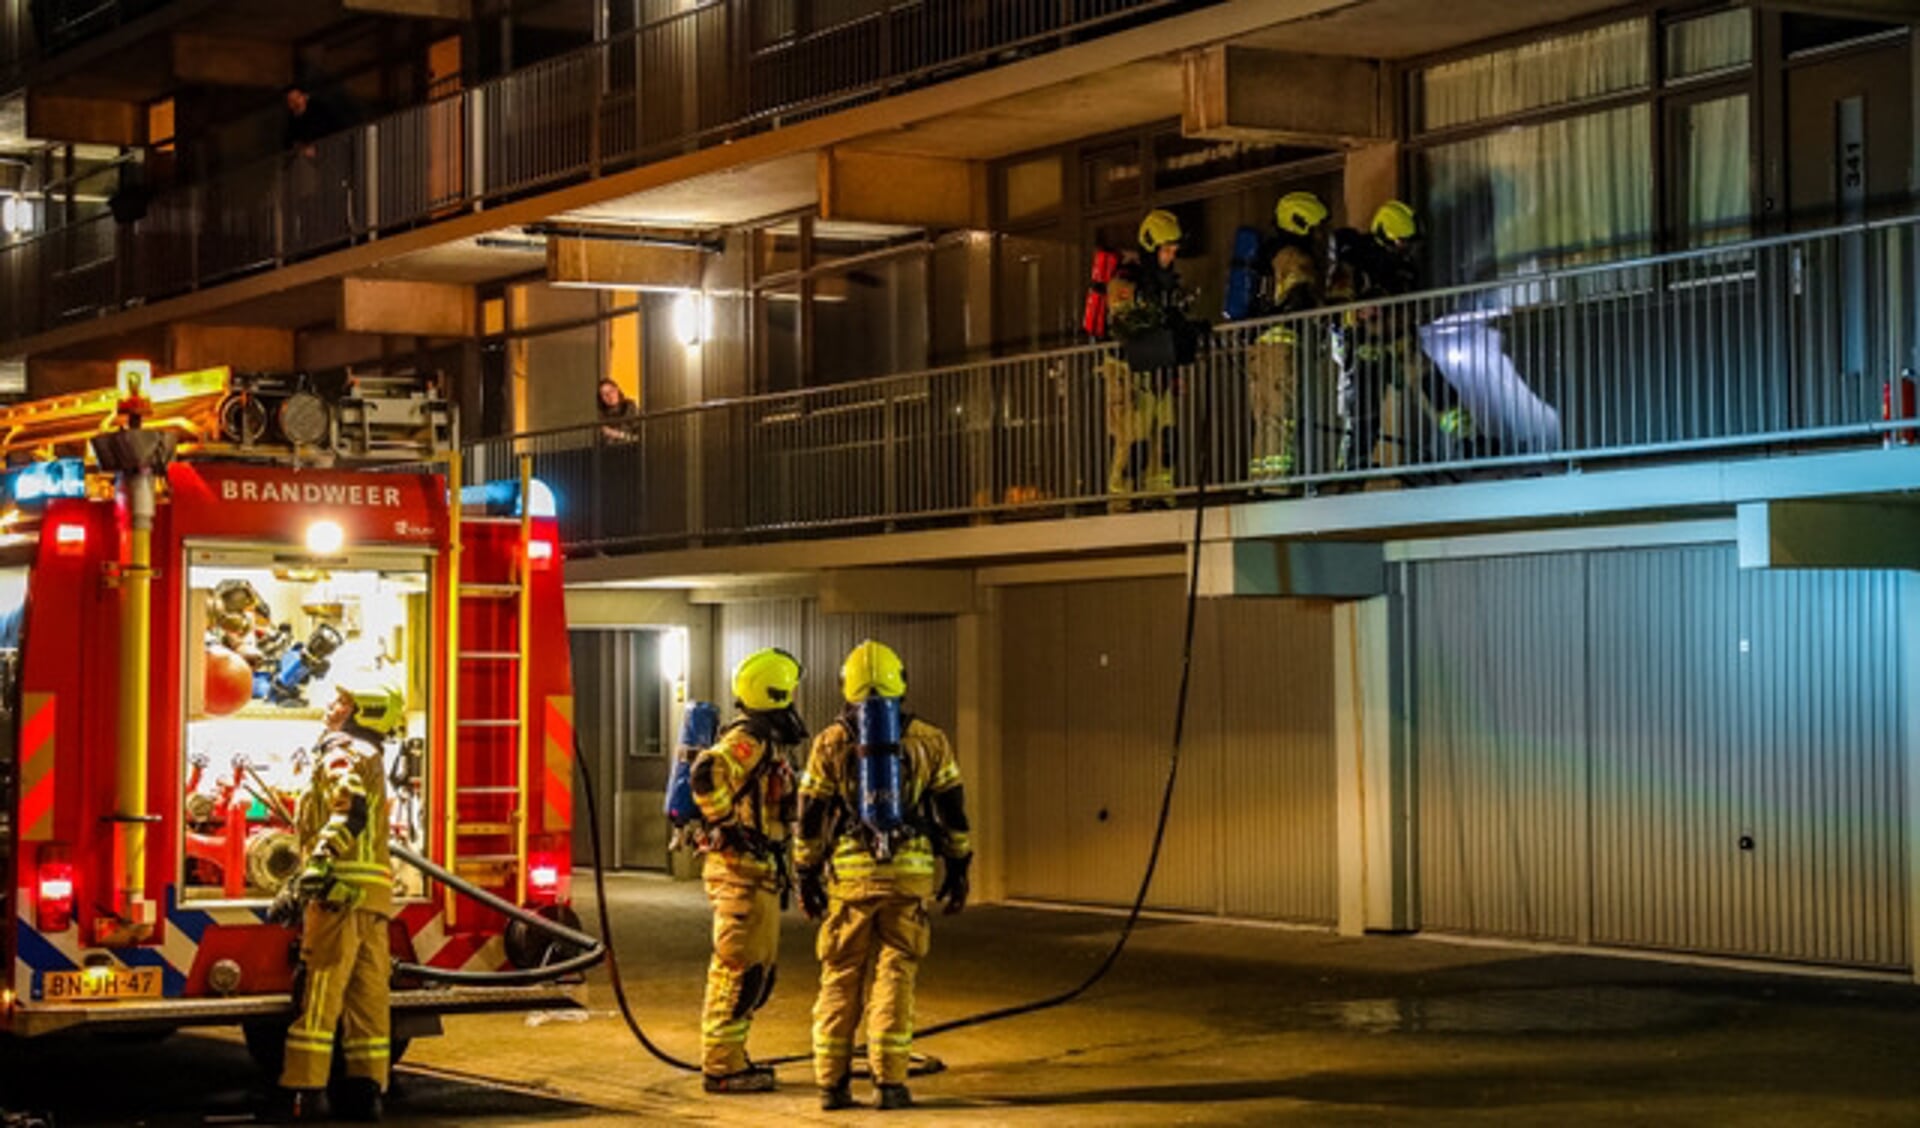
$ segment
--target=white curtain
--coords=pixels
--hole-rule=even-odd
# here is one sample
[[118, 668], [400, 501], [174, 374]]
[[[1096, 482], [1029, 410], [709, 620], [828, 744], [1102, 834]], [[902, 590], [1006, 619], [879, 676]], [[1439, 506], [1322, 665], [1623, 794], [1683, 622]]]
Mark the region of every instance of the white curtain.
[[1672, 25], [1667, 29], [1665, 69], [1667, 79], [1679, 79], [1733, 69], [1751, 63], [1753, 51], [1752, 12], [1747, 9], [1734, 9]]
[[1686, 111], [1685, 219], [1688, 242], [1693, 245], [1720, 243], [1744, 238], [1750, 229], [1751, 205], [1748, 95], [1744, 94], [1692, 104]]
[[1427, 199], [1436, 281], [1465, 282], [1607, 258], [1629, 257], [1649, 249], [1653, 226], [1651, 108], [1643, 104], [1504, 131], [1431, 149], [1426, 156]]
[[1643, 88], [1649, 86], [1649, 24], [1646, 18], [1635, 18], [1606, 26], [1428, 68], [1419, 75], [1423, 129], [1432, 131]]

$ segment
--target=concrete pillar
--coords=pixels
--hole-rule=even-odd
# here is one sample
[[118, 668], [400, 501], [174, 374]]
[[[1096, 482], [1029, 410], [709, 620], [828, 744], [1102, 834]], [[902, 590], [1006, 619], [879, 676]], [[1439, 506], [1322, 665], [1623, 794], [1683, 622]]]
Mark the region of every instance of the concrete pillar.
[[166, 368], [175, 371], [187, 371], [223, 366], [242, 372], [292, 372], [298, 367], [294, 331], [252, 326], [226, 326], [177, 323], [167, 327]]
[[349, 278], [342, 280], [342, 305], [339, 327], [343, 332], [448, 338], [463, 338], [475, 335], [478, 310], [474, 287], [442, 283], [360, 278]]
[[1391, 140], [1357, 148], [1348, 153], [1343, 185], [1346, 224], [1363, 230], [1368, 226], [1375, 211], [1389, 199], [1405, 198], [1400, 175], [1400, 146]]
[[989, 225], [987, 166], [980, 162], [833, 147], [819, 154], [818, 187], [821, 219], [945, 228], [977, 228]]
[[174, 78], [184, 85], [270, 88], [281, 88], [294, 80], [293, 50], [285, 44], [179, 31], [170, 40]]
[[975, 601], [976, 611], [956, 617], [957, 703], [954, 737], [965, 785], [977, 860], [971, 874], [975, 901], [984, 902], [1005, 900], [1007, 890], [1001, 725], [1000, 633], [999, 624], [1000, 588], [982, 588]]
[[1338, 604], [1334, 617], [1334, 634], [1338, 868], [1338, 929], [1345, 936], [1368, 931], [1402, 931], [1414, 926], [1411, 904], [1410, 781], [1406, 754], [1393, 733], [1390, 601], [1386, 596]]
[[61, 96], [29, 91], [26, 100], [26, 134], [33, 140], [129, 147], [145, 144], [145, 111], [138, 103], [101, 99]]
[[1227, 45], [1219, 45], [1187, 53], [1183, 60], [1183, 133], [1189, 137], [1252, 142], [1280, 142], [1333, 147], [1348, 147], [1391, 136], [1391, 103], [1383, 67], [1374, 60], [1283, 52]]

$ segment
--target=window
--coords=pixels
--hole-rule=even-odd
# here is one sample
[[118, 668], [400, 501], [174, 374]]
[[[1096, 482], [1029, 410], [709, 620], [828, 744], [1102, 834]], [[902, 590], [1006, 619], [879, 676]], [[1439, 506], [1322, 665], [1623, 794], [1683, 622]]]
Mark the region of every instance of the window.
[[1634, 19], [1428, 68], [1417, 79], [1422, 128], [1431, 132], [1643, 89], [1649, 87], [1648, 26], [1646, 19]]
[[1055, 154], [1010, 165], [1003, 173], [1004, 217], [1008, 223], [1017, 223], [1041, 219], [1057, 214], [1064, 203], [1063, 162], [1059, 155]]
[[1088, 154], [1085, 161], [1086, 185], [1085, 203], [1094, 206], [1137, 199], [1141, 195], [1143, 183], [1139, 146], [1130, 143], [1110, 147]]
[[1431, 148], [1423, 160], [1435, 281], [1456, 283], [1647, 251], [1653, 232], [1650, 106], [1643, 104], [1493, 133]]
[[1690, 79], [1740, 69], [1751, 63], [1753, 55], [1753, 24], [1751, 10], [1734, 9], [1674, 24], [1667, 28], [1665, 46], [1665, 75], [1670, 80]]
[[1681, 108], [1682, 137], [1678, 139], [1682, 191], [1680, 201], [1682, 236], [1687, 245], [1694, 246], [1733, 241], [1746, 237], [1750, 230], [1751, 202], [1749, 143], [1749, 97], [1743, 94], [1690, 103]]

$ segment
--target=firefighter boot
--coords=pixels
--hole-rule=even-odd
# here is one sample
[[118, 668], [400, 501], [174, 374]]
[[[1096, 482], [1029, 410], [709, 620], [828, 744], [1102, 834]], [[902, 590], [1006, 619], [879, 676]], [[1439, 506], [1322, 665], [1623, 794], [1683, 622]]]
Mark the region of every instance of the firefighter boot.
[[383, 1116], [383, 1098], [379, 1085], [371, 1079], [358, 1077], [348, 1077], [331, 1092], [331, 1108], [336, 1119], [357, 1123], [376, 1123], [381, 1121]]
[[837, 1111], [854, 1107], [855, 1103], [851, 1090], [851, 1076], [846, 1076], [833, 1086], [820, 1088], [820, 1106], [823, 1111]]
[[761, 1065], [749, 1065], [744, 1069], [725, 1075], [704, 1074], [703, 1079], [704, 1091], [709, 1094], [724, 1095], [771, 1092], [778, 1087], [773, 1067]]
[[257, 1119], [257, 1123], [272, 1124], [316, 1123], [326, 1119], [320, 1091], [316, 1090], [276, 1087], [266, 1098]]
[[913, 1099], [908, 1086], [902, 1083], [895, 1084], [882, 1084], [878, 1086], [879, 1099], [878, 1106], [880, 1110], [901, 1110], [913, 1107]]

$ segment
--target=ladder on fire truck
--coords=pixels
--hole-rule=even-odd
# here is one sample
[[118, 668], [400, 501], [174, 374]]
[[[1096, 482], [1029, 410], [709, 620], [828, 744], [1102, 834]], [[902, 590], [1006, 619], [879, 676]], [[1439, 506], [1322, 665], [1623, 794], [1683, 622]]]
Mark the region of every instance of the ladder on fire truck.
[[[528, 896], [531, 759], [531, 710], [532, 571], [534, 554], [531, 456], [520, 457], [517, 517], [463, 516], [455, 525], [452, 574], [457, 578], [450, 617], [448, 740], [446, 854], [455, 873], [512, 895], [514, 902], [524, 904]], [[517, 535], [512, 553], [489, 552], [484, 560], [465, 551], [465, 529], [469, 527], [510, 526]], [[469, 711], [461, 707], [462, 683], [478, 688], [493, 688], [491, 709]], [[461, 467], [457, 453], [449, 459], [449, 477], [457, 504]], [[501, 711], [499, 688], [511, 685], [510, 710]], [[447, 890], [446, 909], [451, 920], [460, 908]]]

